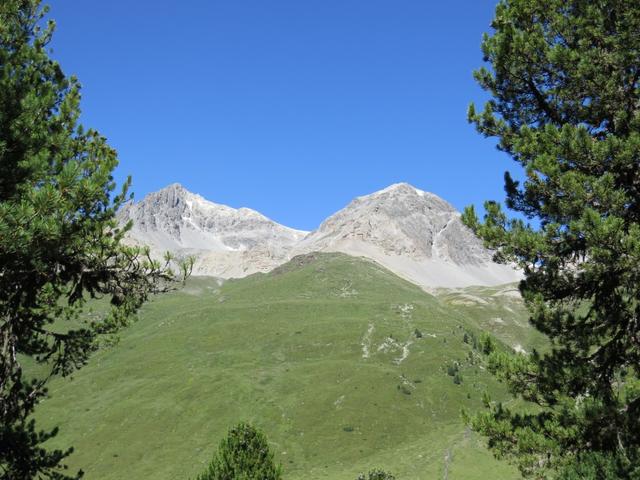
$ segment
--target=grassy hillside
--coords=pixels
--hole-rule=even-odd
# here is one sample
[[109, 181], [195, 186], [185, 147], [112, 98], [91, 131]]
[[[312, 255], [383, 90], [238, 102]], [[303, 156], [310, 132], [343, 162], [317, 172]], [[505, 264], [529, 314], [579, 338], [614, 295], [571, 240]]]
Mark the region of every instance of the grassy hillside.
[[534, 348], [543, 351], [547, 348], [546, 338], [536, 330], [532, 328], [528, 321], [529, 315], [521, 298], [516, 284], [491, 287], [478, 286], [461, 289], [442, 290], [438, 292], [438, 298], [466, 320], [468, 324], [475, 326], [477, 330], [490, 332], [508, 346], [517, 351], [529, 351]]
[[[260, 274], [220, 285], [213, 279], [193, 278], [183, 291], [156, 298], [143, 309], [139, 321], [126, 331], [117, 346], [101, 351], [71, 380], [56, 379], [50, 389], [52, 397], [39, 408], [39, 421], [45, 425], [60, 425], [61, 432], [54, 444], [77, 447], [69, 462], [71, 468], [84, 467], [88, 479], [120, 479], [127, 478], [188, 479], [201, 470], [230, 426], [241, 420], [252, 422], [265, 431], [288, 479], [354, 479], [358, 472], [377, 466], [393, 472], [400, 479], [518, 479], [515, 470], [493, 458], [460, 420], [460, 408], [480, 409], [483, 390], [501, 397], [502, 387], [476, 364], [469, 361], [471, 346], [463, 341], [464, 331], [479, 328], [484, 314], [472, 304], [455, 303], [460, 291], [436, 298], [369, 261], [338, 254], [300, 257], [269, 274]], [[504, 314], [498, 333], [509, 341], [521, 328]], [[462, 382], [457, 385], [446, 370], [458, 361]], [[521, 312], [508, 305], [518, 323], [524, 320]], [[483, 290], [478, 298], [503, 298]], [[519, 343], [530, 341], [527, 332]]]

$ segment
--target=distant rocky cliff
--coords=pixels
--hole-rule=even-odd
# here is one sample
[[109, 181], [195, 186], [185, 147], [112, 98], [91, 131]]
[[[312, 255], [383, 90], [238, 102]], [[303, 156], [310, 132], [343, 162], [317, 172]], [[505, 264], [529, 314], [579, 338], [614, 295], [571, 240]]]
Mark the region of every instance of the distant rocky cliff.
[[165, 251], [170, 251], [179, 257], [195, 256], [197, 260], [194, 267], [194, 274], [218, 276], [226, 278], [241, 277], [257, 272], [266, 272], [288, 260], [291, 248], [308, 233], [287, 228], [248, 208], [237, 209], [214, 203], [188, 191], [179, 184], [173, 184], [157, 192], [151, 193], [138, 203], [127, 204], [118, 214], [122, 223], [132, 220], [134, 224], [129, 236], [131, 242], [149, 245], [155, 255], [159, 255]]

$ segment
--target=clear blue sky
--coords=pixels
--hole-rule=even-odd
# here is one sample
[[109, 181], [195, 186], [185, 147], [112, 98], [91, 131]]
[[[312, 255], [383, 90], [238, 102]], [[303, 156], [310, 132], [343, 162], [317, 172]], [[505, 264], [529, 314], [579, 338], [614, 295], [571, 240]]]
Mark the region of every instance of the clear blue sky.
[[283, 224], [309, 230], [354, 198], [402, 180], [441, 196], [460, 209], [468, 204], [503, 198], [502, 175], [514, 162], [494, 148], [495, 141], [482, 138], [465, 120], [468, 103], [486, 98], [472, 78], [472, 70], [482, 64], [480, 45], [482, 32], [488, 31], [496, 1], [492, 0], [453, 0], [446, 2], [418, 0], [171, 0], [50, 1], [50, 15], [59, 25], [51, 48], [67, 74], [77, 74], [83, 86], [83, 124], [98, 129], [120, 153], [119, 179], [131, 173], [136, 199], [175, 181], [215, 202], [254, 208]]

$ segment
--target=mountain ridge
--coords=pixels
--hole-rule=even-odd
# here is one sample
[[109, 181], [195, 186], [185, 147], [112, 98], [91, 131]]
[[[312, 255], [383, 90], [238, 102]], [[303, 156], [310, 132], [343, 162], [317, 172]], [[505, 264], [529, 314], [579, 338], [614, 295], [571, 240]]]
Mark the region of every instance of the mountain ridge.
[[520, 275], [511, 267], [494, 263], [490, 252], [460, 220], [460, 213], [450, 204], [435, 194], [421, 190], [407, 183], [397, 183], [370, 194], [357, 197], [346, 206], [323, 221], [317, 229], [308, 232], [284, 226], [247, 207], [237, 209], [209, 201], [175, 183], [148, 195], [140, 202], [127, 204], [117, 215], [122, 223], [133, 219], [134, 225], [127, 239], [132, 243], [149, 245], [154, 255], [160, 255], [168, 249], [178, 257], [195, 256], [194, 274], [216, 276], [224, 278], [239, 278], [258, 272], [266, 273], [296, 256], [316, 251], [339, 252], [371, 259], [404, 278], [426, 289], [442, 287], [463, 287], [473, 285], [495, 285], [517, 281]]
[[118, 219], [122, 223], [132, 220], [133, 226], [128, 236], [130, 243], [150, 245], [153, 255], [159, 256], [165, 251], [170, 251], [180, 258], [195, 256], [194, 274], [217, 276], [225, 278], [241, 277], [260, 271], [267, 271], [287, 261], [289, 247], [308, 233], [283, 226], [254, 210], [245, 207], [237, 209], [210, 201], [189, 191], [179, 184], [172, 184], [160, 190], [149, 194], [139, 202], [126, 204], [118, 213]]

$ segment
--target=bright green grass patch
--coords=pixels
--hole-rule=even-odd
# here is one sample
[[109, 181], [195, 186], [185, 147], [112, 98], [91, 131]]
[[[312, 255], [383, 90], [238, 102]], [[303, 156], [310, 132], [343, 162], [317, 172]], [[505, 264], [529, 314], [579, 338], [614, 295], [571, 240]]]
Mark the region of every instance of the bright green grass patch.
[[[266, 433], [288, 479], [354, 479], [357, 473], [379, 467], [394, 473], [398, 479], [518, 479], [517, 471], [493, 459], [477, 437], [466, 429], [460, 418], [460, 408], [480, 409], [482, 391], [504, 397], [503, 388], [480, 367], [466, 361], [472, 347], [462, 341], [464, 329], [477, 328], [479, 319], [469, 305], [455, 305], [432, 296], [369, 261], [337, 254], [301, 257], [271, 273], [219, 284], [215, 279], [192, 278], [183, 291], [158, 297], [143, 308], [138, 322], [124, 332], [118, 346], [98, 352], [73, 380], [57, 379], [51, 386], [51, 396], [37, 411], [41, 425], [60, 426], [60, 434], [52, 443], [58, 446], [74, 445], [76, 450], [68, 462], [72, 469], [83, 468], [88, 479], [188, 479], [201, 471], [229, 427], [241, 421], [252, 422]], [[459, 361], [462, 383], [457, 385], [445, 370], [450, 363]]]

